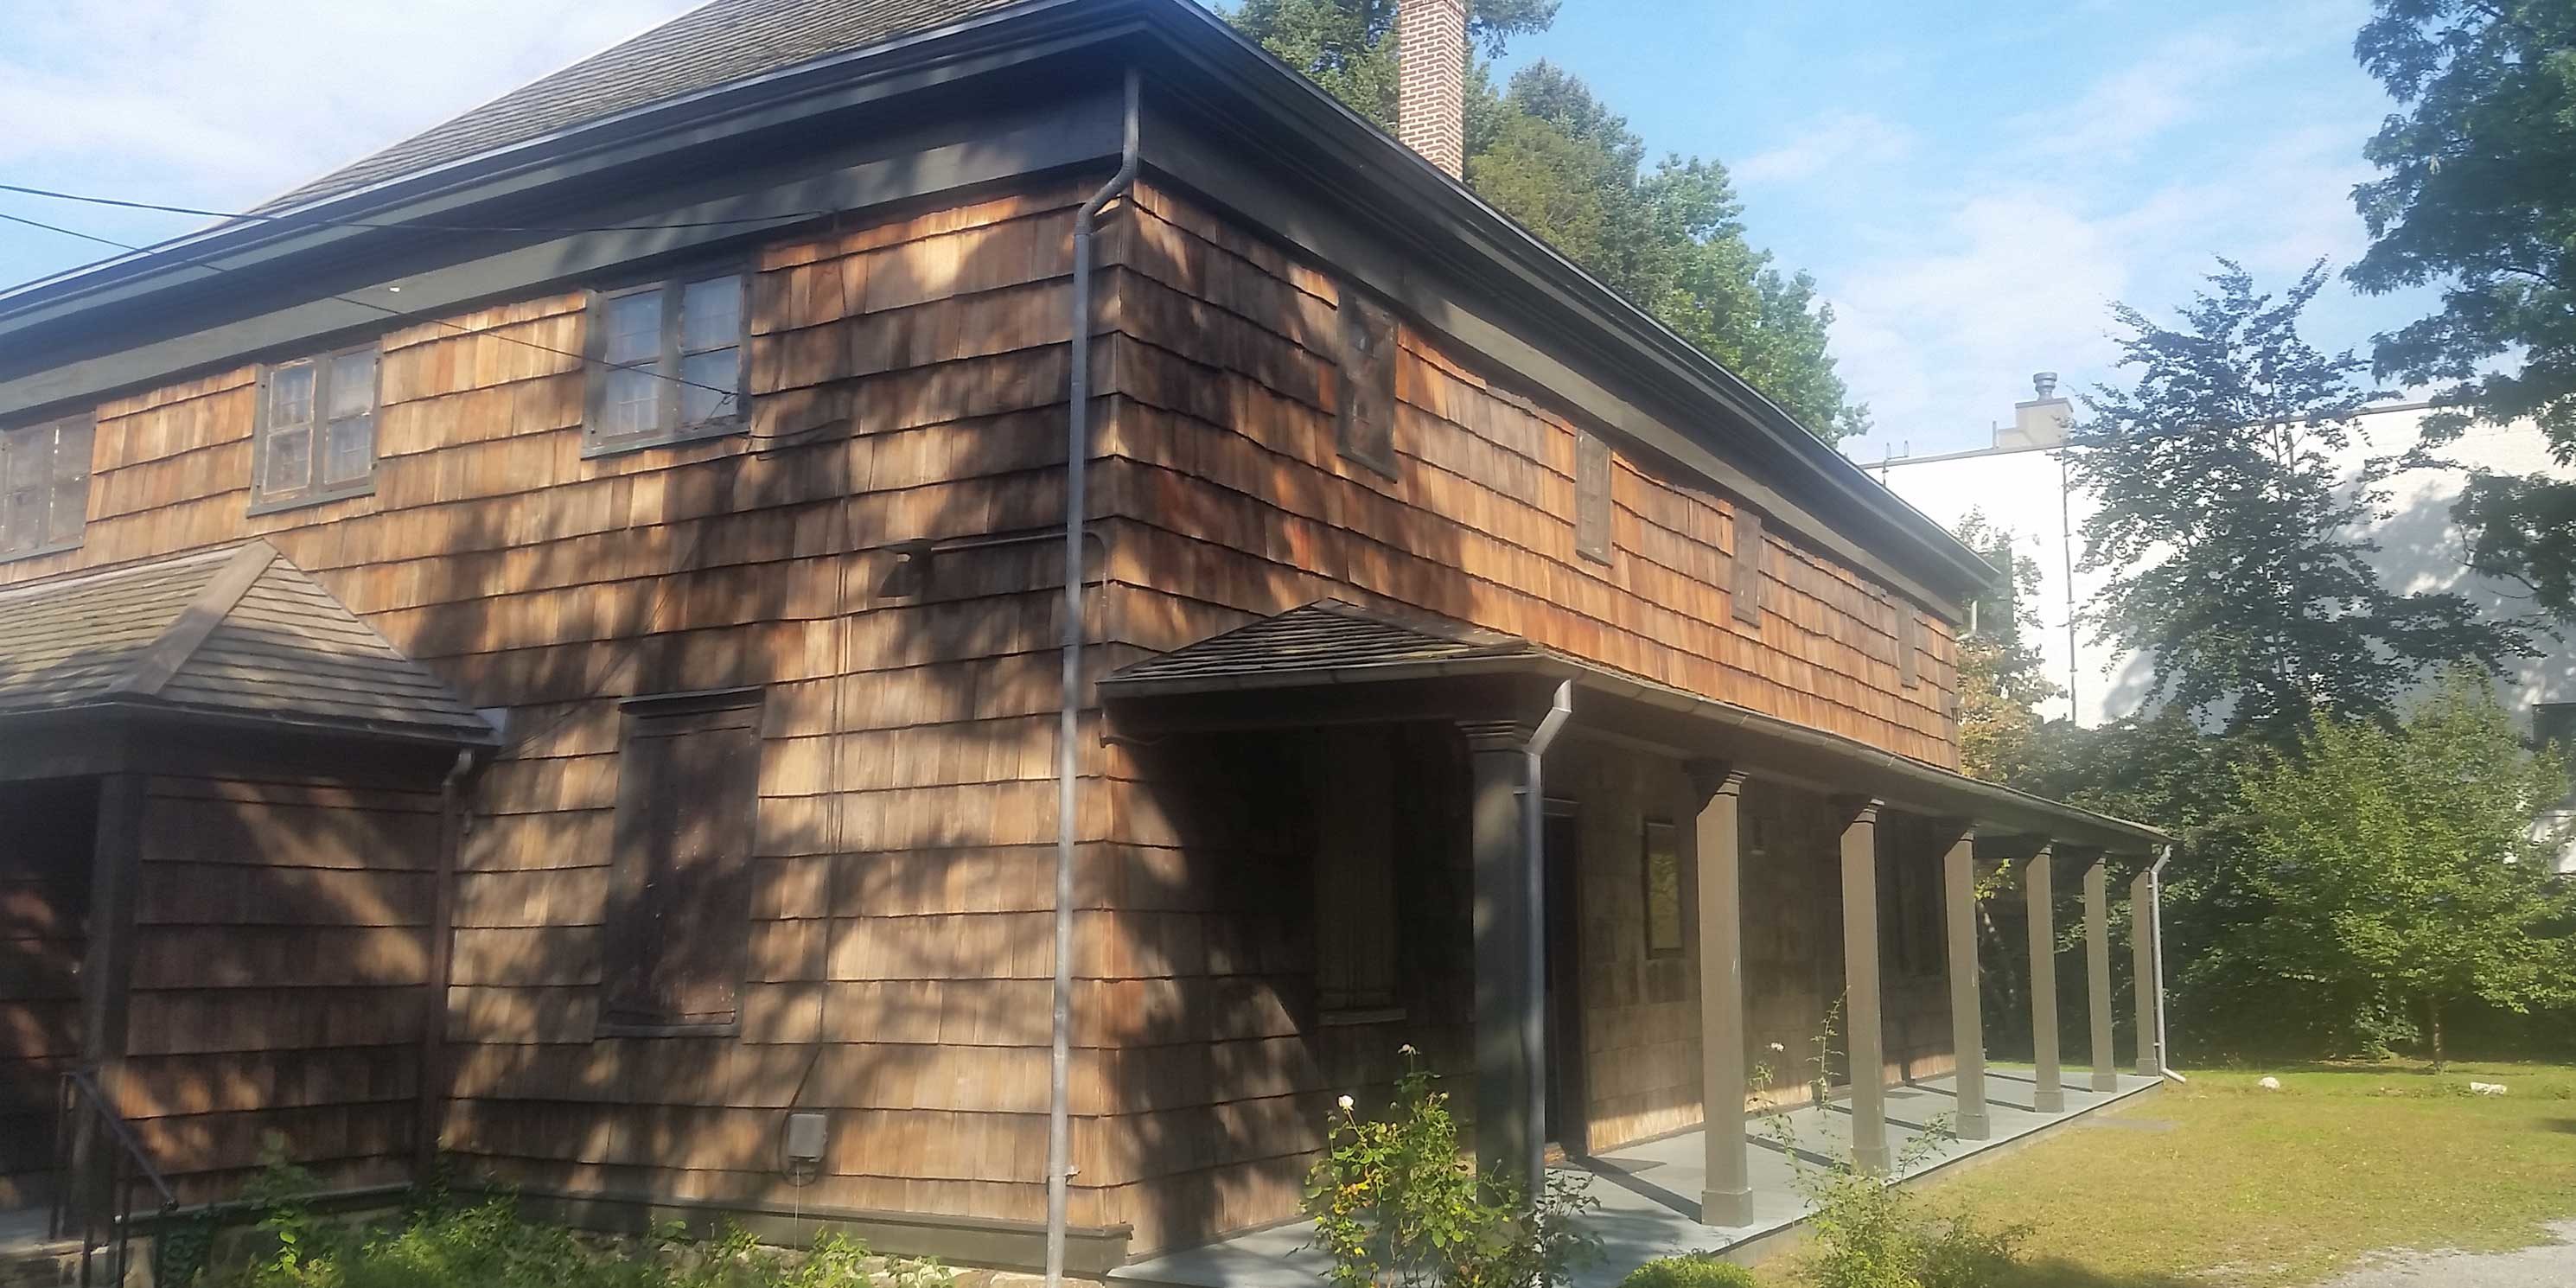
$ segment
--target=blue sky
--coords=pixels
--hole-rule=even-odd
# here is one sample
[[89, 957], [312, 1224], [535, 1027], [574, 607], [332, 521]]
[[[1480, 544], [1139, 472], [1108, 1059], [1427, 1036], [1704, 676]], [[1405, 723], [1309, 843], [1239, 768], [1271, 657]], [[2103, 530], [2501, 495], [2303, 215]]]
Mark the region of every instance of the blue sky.
[[[2366, 240], [2347, 193], [2370, 172], [2358, 151], [2391, 104], [2349, 55], [2368, 0], [2275, 0], [2269, 3], [1903, 3], [1898, 0], [1565, 0], [1555, 30], [1519, 43], [1505, 65], [1550, 57], [1588, 79], [1656, 148], [1715, 156], [1735, 170], [1752, 240], [1814, 275], [1839, 312], [1833, 348], [1880, 428], [1853, 455], [1980, 447], [2038, 368], [2058, 369], [2075, 388], [2110, 377], [2109, 301], [2119, 298], [2160, 312], [2185, 299], [2218, 254], [2239, 258], [2267, 282], [2286, 282], [2314, 258], [2348, 264]], [[691, 0], [431, 0], [405, 5], [319, 0], [81, 0], [9, 14], [0, 65], [0, 180], [227, 209], [255, 202], [687, 8]], [[2312, 338], [2340, 348], [2420, 314], [2424, 298], [2361, 299], [2335, 284], [2312, 312]], [[184, 232], [192, 220], [78, 208], [0, 193], [0, 208], [130, 241]], [[0, 223], [0, 282], [20, 281], [95, 258], [104, 248]]]

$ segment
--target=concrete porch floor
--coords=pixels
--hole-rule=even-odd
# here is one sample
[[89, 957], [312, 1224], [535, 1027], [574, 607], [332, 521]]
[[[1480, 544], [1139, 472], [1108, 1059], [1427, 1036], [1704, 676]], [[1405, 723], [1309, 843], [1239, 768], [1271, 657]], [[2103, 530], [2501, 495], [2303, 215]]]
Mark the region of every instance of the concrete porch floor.
[[[1746, 1248], [1803, 1221], [1808, 1205], [1792, 1184], [1792, 1163], [1756, 1124], [1749, 1156], [1756, 1220], [1745, 1226], [1705, 1227], [1695, 1219], [1705, 1174], [1701, 1133], [1694, 1131], [1622, 1148], [1563, 1168], [1583, 1175], [1599, 1205], [1585, 1222], [1603, 1242], [1604, 1257], [1571, 1276], [1572, 1288], [1615, 1284], [1637, 1265], [1655, 1257]], [[1147, 1260], [1110, 1272], [1113, 1281], [1180, 1288], [1313, 1288], [1328, 1269], [1328, 1259], [1308, 1247], [1313, 1225], [1300, 1221]], [[1988, 1141], [1953, 1141], [1906, 1178], [1916, 1179], [1977, 1155], [2016, 1143], [2153, 1088], [2161, 1080], [2120, 1074], [2113, 1092], [2087, 1090], [2088, 1070], [2067, 1069], [2064, 1114], [2039, 1114], [2030, 1108], [2034, 1082], [2027, 1069], [1989, 1069], [1987, 1082], [1992, 1132]], [[1894, 1086], [1886, 1092], [1890, 1152], [1900, 1151], [1932, 1118], [1956, 1107], [1949, 1077]], [[1790, 1113], [1798, 1148], [1820, 1160], [1843, 1152], [1848, 1144], [1849, 1112], [1839, 1101], [1823, 1113], [1805, 1106]]]

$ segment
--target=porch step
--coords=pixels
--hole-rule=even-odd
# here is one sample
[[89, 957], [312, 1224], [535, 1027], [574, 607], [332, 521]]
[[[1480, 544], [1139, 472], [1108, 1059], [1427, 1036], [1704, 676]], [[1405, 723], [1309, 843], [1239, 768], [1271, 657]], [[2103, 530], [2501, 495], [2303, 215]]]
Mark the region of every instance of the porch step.
[[80, 1247], [77, 1241], [51, 1241], [43, 1243], [13, 1243], [0, 1250], [0, 1288], [61, 1288], [76, 1281]]
[[0, 1210], [0, 1288], [57, 1288], [76, 1279], [79, 1241], [49, 1238], [47, 1212], [40, 1207]]

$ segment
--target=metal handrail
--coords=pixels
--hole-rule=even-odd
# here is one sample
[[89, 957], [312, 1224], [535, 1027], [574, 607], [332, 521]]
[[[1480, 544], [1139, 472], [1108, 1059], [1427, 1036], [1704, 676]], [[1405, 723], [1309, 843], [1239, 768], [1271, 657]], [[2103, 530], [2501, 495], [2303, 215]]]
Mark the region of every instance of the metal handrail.
[[[69, 1235], [73, 1209], [78, 1207], [81, 1243], [79, 1281], [81, 1288], [93, 1286], [93, 1258], [101, 1248], [114, 1245], [113, 1272], [106, 1283], [122, 1285], [128, 1272], [135, 1182], [147, 1181], [160, 1200], [160, 1210], [166, 1214], [179, 1207], [175, 1192], [147, 1155], [128, 1123], [113, 1110], [92, 1069], [74, 1068], [62, 1073], [56, 1133], [58, 1186], [50, 1225], [55, 1238]], [[109, 1156], [106, 1176], [108, 1207], [106, 1236], [100, 1236], [100, 1206], [89, 1182], [88, 1159], [75, 1159], [78, 1127], [85, 1123], [99, 1126], [116, 1146]]]

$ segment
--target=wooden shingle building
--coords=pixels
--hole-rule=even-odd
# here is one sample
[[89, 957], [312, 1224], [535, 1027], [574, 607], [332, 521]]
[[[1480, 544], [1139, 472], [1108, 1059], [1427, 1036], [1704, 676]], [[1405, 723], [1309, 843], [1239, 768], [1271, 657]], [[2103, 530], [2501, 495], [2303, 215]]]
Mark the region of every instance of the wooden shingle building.
[[[1469, 193], [1456, 177], [1456, 68], [1406, 68], [1407, 149], [1184, 0], [720, 0], [201, 234], [0, 294], [0, 1207], [46, 1202], [126, 1136], [187, 1203], [228, 1194], [274, 1139], [337, 1188], [400, 1184], [438, 1156], [605, 1220], [650, 1206], [847, 1219], [887, 1248], [1033, 1265], [1059, 1181], [1073, 1267], [1090, 1269], [1290, 1218], [1335, 1096], [1383, 1088], [1408, 1042], [1450, 1076], [1485, 1166], [1520, 1171], [1544, 1144], [1584, 1153], [1707, 1124], [1712, 1220], [1740, 1201], [1747, 1057], [1846, 1014], [1858, 1149], [1877, 1148], [1883, 1083], [1978, 1064], [1967, 884], [1979, 853], [2027, 862], [2042, 911], [2052, 855], [2094, 875], [2161, 836], [1958, 774], [1956, 631], [1990, 569], [1746, 385]], [[1464, 19], [1459, 0], [1410, 0], [1418, 50]]]

